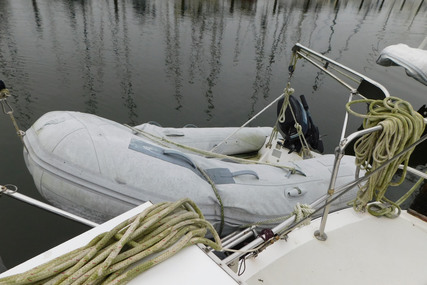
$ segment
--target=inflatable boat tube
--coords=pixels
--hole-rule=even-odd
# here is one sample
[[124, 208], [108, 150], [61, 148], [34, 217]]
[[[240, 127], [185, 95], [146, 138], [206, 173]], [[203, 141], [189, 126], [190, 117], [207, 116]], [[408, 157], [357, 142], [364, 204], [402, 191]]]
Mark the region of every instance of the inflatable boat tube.
[[[45, 114], [27, 131], [24, 140], [27, 150], [24, 150], [25, 161], [39, 191], [49, 202], [58, 207], [97, 222], [105, 221], [148, 200], [152, 202], [171, 201], [186, 197], [190, 198], [200, 207], [206, 218], [218, 228], [221, 218], [221, 208], [212, 186], [200, 171], [206, 173], [214, 183], [223, 203], [226, 228], [224, 234], [238, 226], [283, 216], [291, 213], [297, 203], [311, 203], [326, 193], [334, 159], [334, 155], [325, 155], [310, 159], [292, 162], [288, 165], [302, 171], [305, 175], [291, 174], [284, 169], [268, 165], [250, 164], [243, 164], [201, 156], [166, 147], [134, 133], [130, 128], [109, 120], [94, 115], [74, 112], [58, 111]], [[342, 159], [337, 182], [337, 186], [353, 180], [355, 168], [354, 157], [346, 156]], [[201, 138], [215, 137], [214, 142], [203, 142], [207, 149], [229, 134], [230, 129], [218, 135], [221, 130], [214, 128], [211, 135], [206, 128]], [[264, 141], [267, 132], [263, 128], [248, 129], [251, 146], [255, 140]], [[334, 202], [331, 209], [339, 209], [345, 207], [347, 202], [355, 197], [355, 191], [346, 194]], [[188, 143], [198, 138], [197, 129], [173, 130], [179, 133], [179, 137], [183, 139], [188, 135], [193, 136]], [[143, 125], [139, 128], [166, 135], [172, 130]], [[252, 150], [244, 147], [244, 152]]]

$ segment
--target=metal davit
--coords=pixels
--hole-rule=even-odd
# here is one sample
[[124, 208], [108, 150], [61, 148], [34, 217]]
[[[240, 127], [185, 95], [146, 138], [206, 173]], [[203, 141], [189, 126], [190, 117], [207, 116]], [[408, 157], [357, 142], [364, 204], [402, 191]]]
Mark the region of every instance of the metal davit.
[[[247, 254], [255, 256], [278, 239], [283, 238], [289, 233], [313, 217], [321, 211], [323, 211], [322, 218], [319, 228], [314, 234], [317, 239], [323, 241], [327, 239], [325, 228], [330, 208], [331, 203], [355, 187], [359, 187], [365, 182], [404, 155], [410, 152], [418, 145], [427, 139], [427, 135], [422, 136], [421, 138], [398, 153], [386, 161], [379, 167], [360, 177], [361, 170], [358, 168], [355, 174], [355, 180], [349, 183], [337, 186], [336, 182], [341, 160], [343, 158], [345, 150], [351, 143], [362, 136], [384, 130], [381, 125], [368, 128], [346, 135], [346, 129], [348, 124], [349, 112], [347, 111], [345, 115], [340, 141], [335, 150], [335, 157], [330, 180], [329, 186], [325, 195], [309, 205], [316, 210], [300, 221], [296, 221], [296, 217], [292, 216], [272, 229], [275, 237], [267, 241], [259, 237], [243, 247], [239, 251], [232, 254], [225, 258], [223, 262], [228, 265], [232, 264], [241, 257]], [[293, 48], [293, 59], [289, 69], [290, 73], [294, 73], [297, 60], [301, 58], [306, 60], [313, 65], [330, 76], [350, 91], [348, 97], [348, 102], [358, 99], [367, 100], [382, 100], [392, 98], [386, 88], [379, 83], [351, 69], [328, 58], [297, 43]], [[254, 236], [253, 229], [249, 228], [224, 243], [224, 248], [230, 248], [248, 238]], [[426, 174], [408, 166], [399, 165], [399, 168], [404, 168], [411, 173], [423, 178], [427, 178]], [[427, 120], [425, 118], [422, 123], [427, 124]]]

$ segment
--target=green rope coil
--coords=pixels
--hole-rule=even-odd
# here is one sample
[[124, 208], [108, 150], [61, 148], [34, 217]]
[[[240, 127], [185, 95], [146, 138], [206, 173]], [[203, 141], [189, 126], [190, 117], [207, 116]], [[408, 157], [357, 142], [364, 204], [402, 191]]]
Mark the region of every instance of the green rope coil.
[[[383, 100], [371, 100], [369, 99], [357, 100], [347, 103], [346, 108], [349, 113], [359, 117], [364, 118], [363, 125], [364, 129], [380, 125], [382, 126], [382, 130], [364, 135], [356, 141], [354, 147], [357, 165], [369, 173], [418, 140], [421, 136], [424, 130], [424, 119], [418, 112], [414, 111], [411, 105], [407, 102], [401, 99], [394, 97], [388, 97]], [[367, 183], [361, 187], [354, 203], [354, 208], [358, 211], [362, 211], [366, 209], [372, 214], [377, 216], [382, 215], [390, 217], [396, 217], [400, 212], [399, 206], [402, 201], [393, 202], [386, 198], [385, 194], [389, 186], [395, 186], [399, 185], [404, 181], [409, 160], [412, 150], [392, 162], [385, 168], [376, 174], [370, 177]], [[369, 103], [368, 114], [359, 114], [350, 109], [351, 105], [359, 103]], [[400, 164], [404, 165], [402, 177], [398, 182], [392, 183], [391, 181]], [[367, 203], [373, 200], [380, 202], [367, 207]]]
[[[97, 236], [85, 246], [61, 256], [51, 261], [23, 273], [0, 279], [0, 285], [13, 284], [41, 284], [50, 285], [59, 284], [63, 285], [94, 284], [124, 284], [138, 275], [175, 254], [185, 247], [198, 243], [202, 243], [218, 251], [222, 248], [220, 239], [214, 228], [204, 218], [199, 208], [190, 199], [183, 199], [176, 202], [166, 202], [151, 206], [138, 215], [123, 222], [110, 231]], [[208, 230], [213, 234], [214, 242], [204, 237]], [[149, 258], [140, 263], [135, 263], [145, 258]]]

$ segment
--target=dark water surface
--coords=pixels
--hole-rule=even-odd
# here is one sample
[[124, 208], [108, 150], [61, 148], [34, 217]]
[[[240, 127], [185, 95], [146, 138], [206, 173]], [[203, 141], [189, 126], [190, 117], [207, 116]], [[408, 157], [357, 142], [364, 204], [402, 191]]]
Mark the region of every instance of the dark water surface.
[[[402, 69], [377, 66], [375, 62], [381, 50], [390, 44], [404, 43], [416, 48], [427, 35], [427, 3], [422, 0], [381, 1], [367, 0], [350, 1], [292, 0], [287, 1], [201, 0], [183, 1], [163, 0], [84, 1], [46, 0], [0, 0], [0, 78], [4, 80], [13, 95], [9, 100], [22, 129], [28, 129], [40, 115], [53, 110], [71, 110], [93, 113], [121, 123], [136, 124], [153, 120], [165, 126], [181, 126], [191, 123], [201, 126], [239, 126], [279, 95], [286, 84], [288, 65], [294, 43], [299, 42], [363, 73], [385, 85], [392, 95], [408, 100], [417, 108], [426, 103], [426, 87], [406, 76]], [[0, 255], [8, 268], [15, 265], [87, 229], [88, 228], [3, 196], [0, 200]], [[312, 114], [319, 127], [328, 151], [332, 151], [338, 139], [347, 92], [307, 65], [299, 63], [292, 84], [298, 94], [305, 94], [308, 98]], [[0, 184], [16, 184], [22, 193], [41, 200], [23, 161], [21, 146], [8, 117], [4, 116], [0, 121]], [[273, 125], [275, 118], [274, 107], [251, 125]]]

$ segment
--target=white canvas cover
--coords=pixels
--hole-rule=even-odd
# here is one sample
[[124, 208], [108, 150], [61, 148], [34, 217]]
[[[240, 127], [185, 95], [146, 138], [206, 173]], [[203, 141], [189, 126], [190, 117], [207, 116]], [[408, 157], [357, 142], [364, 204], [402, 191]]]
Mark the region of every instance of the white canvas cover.
[[404, 67], [408, 75], [414, 78], [425, 85], [427, 85], [427, 50], [424, 50], [416, 48], [412, 48], [405, 44], [395, 44], [387, 47], [382, 50], [378, 59], [377, 58], [377, 63], [381, 65], [386, 66], [398, 65]]

